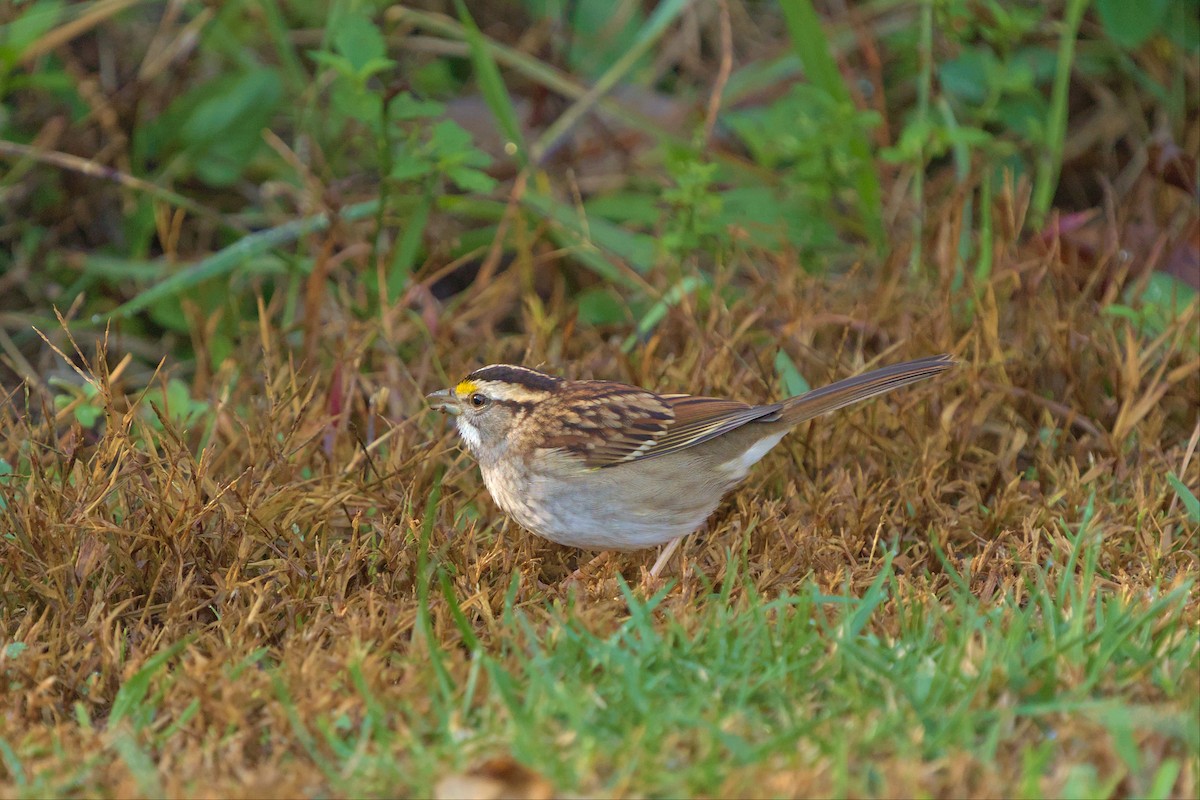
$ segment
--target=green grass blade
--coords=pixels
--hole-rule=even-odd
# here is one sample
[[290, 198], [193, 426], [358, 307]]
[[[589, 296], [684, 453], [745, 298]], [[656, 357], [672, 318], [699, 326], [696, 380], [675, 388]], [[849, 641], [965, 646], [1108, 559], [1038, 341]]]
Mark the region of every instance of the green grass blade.
[[432, 569], [429, 564], [429, 551], [433, 528], [441, 495], [441, 477], [440, 473], [435, 480], [429, 494], [420, 526], [416, 564], [417, 626], [424, 640], [429, 660], [436, 675], [442, 698], [449, 700], [453, 691], [451, 679], [443, 660], [439, 641], [435, 634], [430, 613], [430, 582]]
[[[128, 317], [165, 298], [183, 293], [205, 281], [231, 273], [247, 260], [260, 255], [276, 247], [293, 242], [308, 234], [327, 229], [331, 222], [331, 214], [321, 213], [312, 216], [291, 221], [270, 229], [247, 235], [233, 244], [163, 280], [110, 312], [110, 317]], [[379, 200], [372, 200], [345, 207], [338, 216], [348, 221], [359, 220], [372, 216], [377, 210]]]
[[324, 756], [319, 749], [316, 741], [301, 714], [296, 702], [283, 681], [280, 672], [276, 671], [271, 677], [272, 686], [275, 696], [283, 710], [295, 739], [313, 762], [327, 776], [333, 773], [334, 767]]
[[480, 649], [480, 643], [460, 605], [457, 599], [451, 579], [445, 570], [439, 570], [439, 581], [443, 596], [447, 602], [453, 619], [463, 637], [465, 645], [472, 651]]
[[156, 766], [153, 759], [136, 742], [128, 731], [123, 731], [112, 740], [112, 747], [129, 770], [142, 794], [147, 797], [164, 797], [165, 795], [158, 777]]
[[389, 303], [395, 302], [406, 287], [418, 254], [434, 203], [432, 193], [426, 192], [420, 199], [397, 243], [387, 276], [387, 299]]
[[462, 24], [472, 63], [481, 93], [507, 139], [516, 149], [512, 154], [523, 168], [526, 164], [528, 151], [516, 111], [495, 61], [482, 33], [474, 21], [463, 0], [455, 0], [455, 6]]
[[1166, 800], [1172, 796], [1172, 790], [1182, 769], [1182, 764], [1180, 760], [1173, 758], [1167, 758], [1155, 773], [1146, 795], [1147, 800]]
[[540, 162], [554, 147], [557, 142], [569, 131], [634, 67], [666, 30], [690, 4], [690, 0], [665, 0], [659, 3], [638, 34], [632, 46], [603, 73], [593, 86], [545, 130], [532, 147], [532, 155], [535, 163]]
[[1073, 63], [1075, 43], [1083, 16], [1089, 4], [1088, 0], [1069, 0], [1062, 24], [1055, 75], [1051, 94], [1049, 118], [1046, 127], [1045, 141], [1038, 154], [1034, 186], [1032, 195], [1030, 219], [1034, 227], [1039, 227], [1045, 222], [1059, 180], [1066, 131], [1068, 94]]
[[795, 396], [808, 393], [812, 387], [799, 371], [794, 362], [784, 349], [780, 348], [777, 352], [774, 364], [775, 370], [782, 383], [785, 396]]
[[993, 170], [986, 168], [982, 177], [979, 192], [979, 202], [980, 224], [978, 235], [978, 248], [977, 261], [974, 277], [976, 292], [980, 292], [982, 285], [991, 279], [994, 256], [994, 231], [993, 208], [994, 197], [993, 182]]
[[20, 758], [8, 742], [4, 738], [0, 738], [0, 758], [10, 779], [15, 783], [18, 788], [26, 787], [28, 781]]
[[884, 587], [892, 576], [892, 561], [894, 557], [894, 551], [890, 550], [885, 555], [884, 560], [875, 579], [848, 619], [844, 621], [843, 640], [852, 640], [860, 634], [876, 610], [889, 594]]
[[554, 224], [550, 229], [550, 234], [560, 245], [571, 249], [572, 256], [609, 282], [640, 290], [646, 287], [634, 276], [614, 265], [601, 251], [607, 252], [626, 263], [637, 273], [646, 273], [652, 265], [654, 256], [654, 242], [650, 237], [630, 232], [604, 220], [593, 218], [582, 220], [574, 208], [535, 192], [530, 192], [522, 199], [525, 206]]
[[[578, 100], [591, 93], [595, 87], [587, 87], [571, 76], [519, 50], [483, 37], [482, 43], [496, 63], [521, 76], [566, 98]], [[691, 146], [690, 139], [678, 135], [666, 129], [663, 124], [615, 99], [601, 95], [594, 104], [606, 115], [619, 122], [644, 133], [658, 142], [685, 148]], [[424, 12], [410, 8], [403, 8], [396, 17], [441, 36], [465, 40], [466, 33], [462, 25], [446, 16]], [[771, 182], [773, 175], [724, 150], [715, 150], [710, 156], [725, 167], [749, 180]], [[643, 33], [649, 29], [649, 23], [643, 27]], [[891, 29], [886, 23], [883, 28]]]
[[694, 292], [705, 284], [705, 280], [698, 276], [687, 276], [667, 290], [659, 300], [651, 306], [639, 321], [635, 331], [628, 336], [622, 344], [623, 352], [630, 352], [639, 340], [644, 339], [662, 320], [672, 307], [676, 306], [687, 296]]
[[191, 641], [191, 637], [187, 637], [152, 655], [141, 668], [120, 687], [114, 700], [108, 721], [110, 726], [115, 725], [128, 716], [142, 703], [148, 693], [151, 682], [157, 673], [165, 668], [167, 662], [180, 652]]
[[1192, 491], [1173, 473], [1168, 473], [1168, 481], [1185, 507], [1189, 520], [1193, 523], [1200, 523], [1200, 501]]

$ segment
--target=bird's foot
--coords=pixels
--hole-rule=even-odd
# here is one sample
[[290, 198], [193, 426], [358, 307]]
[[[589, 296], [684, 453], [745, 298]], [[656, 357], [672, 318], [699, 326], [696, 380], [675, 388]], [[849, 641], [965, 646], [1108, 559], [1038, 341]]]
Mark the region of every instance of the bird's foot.
[[673, 540], [666, 545], [652, 566], [648, 571], [643, 568], [641, 579], [641, 587], [646, 593], [651, 594], [660, 589], [667, 580], [660, 576], [673, 555], [683, 541], [685, 537], [680, 537]]

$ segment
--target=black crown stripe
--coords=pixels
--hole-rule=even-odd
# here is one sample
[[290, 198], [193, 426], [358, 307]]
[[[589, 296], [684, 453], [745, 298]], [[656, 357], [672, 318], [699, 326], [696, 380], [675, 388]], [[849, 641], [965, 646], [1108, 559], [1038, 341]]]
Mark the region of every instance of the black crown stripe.
[[550, 392], [555, 391], [562, 379], [531, 369], [507, 365], [491, 365], [472, 372], [465, 380], [472, 381], [492, 381], [519, 385], [532, 390]]

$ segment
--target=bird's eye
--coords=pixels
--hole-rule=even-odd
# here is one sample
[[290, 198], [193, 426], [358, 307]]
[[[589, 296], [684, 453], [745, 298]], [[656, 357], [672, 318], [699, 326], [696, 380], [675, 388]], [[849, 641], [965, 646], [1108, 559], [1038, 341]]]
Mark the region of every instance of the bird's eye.
[[484, 395], [478, 392], [472, 394], [469, 398], [470, 404], [475, 408], [481, 408], [488, 404], [488, 398]]

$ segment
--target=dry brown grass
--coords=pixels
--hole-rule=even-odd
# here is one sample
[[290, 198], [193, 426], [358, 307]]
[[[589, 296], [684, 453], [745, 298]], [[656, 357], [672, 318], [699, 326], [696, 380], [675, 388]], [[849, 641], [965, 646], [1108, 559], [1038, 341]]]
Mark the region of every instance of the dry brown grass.
[[[672, 566], [678, 580], [657, 611], [662, 619], [699, 626], [736, 553], [744, 549], [746, 581], [735, 583], [730, 603], [800, 591], [811, 581], [829, 593], [867, 591], [893, 545], [899, 592], [872, 618], [872, 631], [899, 636], [905, 611], [948, 604], [951, 584], [938, 548], [984, 603], [1026, 596], [1037, 565], [1064, 558], [1072, 546], [1059, 521], [1075, 525], [1093, 495], [1100, 529], [1099, 590], [1133, 599], [1196, 579], [1197, 530], [1167, 479], [1172, 471], [1196, 491], [1200, 362], [1187, 340], [1197, 330], [1196, 306], [1155, 338], [1100, 313], [1094, 292], [1072, 290], [1067, 268], [1052, 256], [1007, 241], [1002, 269], [976, 293], [948, 289], [950, 267], [924, 287], [859, 271], [839, 280], [813, 279], [787, 261], [739, 265], [725, 279], [740, 299], [676, 308], [646, 345], [625, 356], [605, 331], [575, 326], [563, 301], [566, 273], [551, 261], [539, 268], [540, 297], [526, 295], [516, 269], [469, 293], [432, 335], [417, 315], [401, 309], [382, 321], [352, 322], [329, 310], [317, 361], [298, 363], [264, 307], [260, 330], [246, 330], [241, 356], [193, 387], [208, 408], [190, 430], [173, 424], [160, 377], [144, 395], [108, 371], [119, 352], [79, 353], [73, 359], [98, 387], [103, 420], [87, 431], [29, 391], [12, 393], [0, 409], [0, 454], [16, 472], [0, 485], [0, 620], [9, 640], [27, 648], [1, 655], [0, 736], [20, 757], [0, 761], [7, 794], [29, 793], [35, 775], [45, 791], [109, 795], [281, 796], [427, 791], [439, 777], [507, 750], [502, 735], [469, 740], [452, 758], [422, 756], [415, 744], [435, 737], [415, 721], [437, 715], [421, 601], [422, 528], [429, 525], [428, 562], [444, 572], [482, 650], [521, 675], [523, 634], [556, 639], [565, 620], [601, 635], [616, 630], [630, 613], [612, 575], [617, 568], [634, 583], [655, 554], [622, 556], [573, 597], [557, 583], [587, 555], [542, 542], [503, 521], [445, 423], [423, 409], [422, 395], [475, 366], [499, 360], [545, 366], [563, 373], [762, 400], [779, 395], [771, 360], [782, 347], [815, 385], [873, 365], [949, 350], [963, 365], [945, 378], [805, 426], [759, 466]], [[901, 750], [872, 756], [882, 794], [987, 795], [1016, 789], [1036, 742], [1048, 761], [1034, 791], [1061, 792], [1071, 764], [1092, 764], [1101, 776], [1120, 774], [1119, 743], [1087, 713], [1051, 715], [1056, 739], [1035, 718], [1017, 718], [989, 761], [970, 750], [914, 761]], [[369, 716], [368, 696], [391, 710], [392, 758], [405, 775], [338, 784], [329, 749], [296, 724]], [[781, 796], [825, 794], [838, 784], [830, 754], [801, 743], [795, 755], [736, 767], [716, 784], [722, 792]], [[435, 579], [428, 605], [428, 625], [454, 687], [469, 683], [471, 649]], [[1180, 752], [1177, 740], [1148, 728], [1134, 733], [1149, 770], [1170, 756], [1183, 760], [1172, 794], [1196, 792], [1196, 753]], [[111, 719], [118, 696], [150, 658], [178, 642], [169, 670], [148, 683], [143, 720], [137, 702]], [[1097, 692], [1147, 706], [1179, 708], [1152, 680], [1110, 678]], [[619, 780], [599, 770], [559, 790], [639, 795], [647, 789], [636, 773]], [[1195, 636], [1200, 608], [1193, 589], [1185, 608], [1187, 636]], [[1147, 789], [1143, 776], [1120, 778], [1119, 794]], [[148, 436], [148, 409], [167, 424], [162, 435]], [[1195, 658], [1183, 681], [1200, 681]]]

